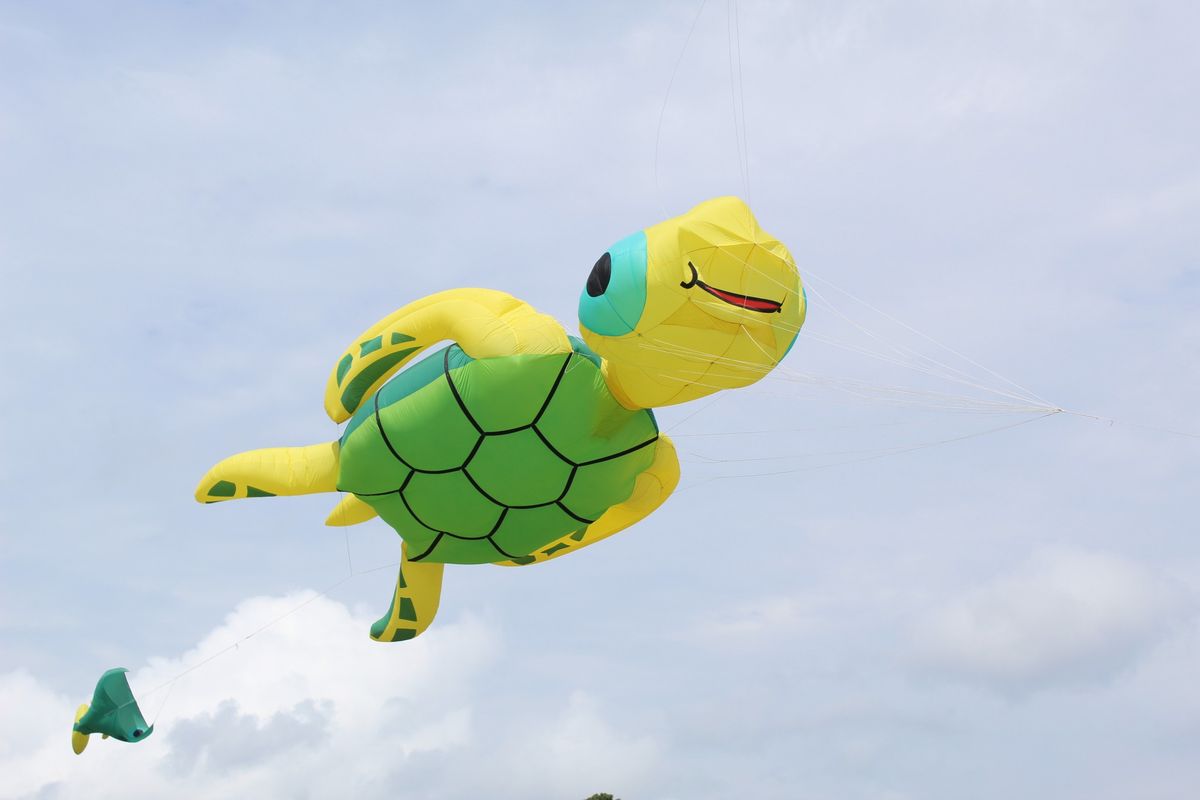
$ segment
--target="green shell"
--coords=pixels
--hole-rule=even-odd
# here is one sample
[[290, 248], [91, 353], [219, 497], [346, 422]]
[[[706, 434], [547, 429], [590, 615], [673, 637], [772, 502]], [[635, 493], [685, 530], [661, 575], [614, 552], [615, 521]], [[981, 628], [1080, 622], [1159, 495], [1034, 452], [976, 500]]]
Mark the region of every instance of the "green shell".
[[532, 555], [568, 534], [580, 533], [606, 510], [630, 497], [636, 477], [652, 464], [659, 429], [650, 410], [630, 411], [619, 404], [609, 391], [600, 370], [600, 359], [573, 336], [571, 353], [511, 356], [474, 360], [455, 344], [427, 357], [397, 375], [358, 408], [342, 436], [338, 489], [358, 495], [407, 541], [410, 560], [461, 563], [532, 560]]

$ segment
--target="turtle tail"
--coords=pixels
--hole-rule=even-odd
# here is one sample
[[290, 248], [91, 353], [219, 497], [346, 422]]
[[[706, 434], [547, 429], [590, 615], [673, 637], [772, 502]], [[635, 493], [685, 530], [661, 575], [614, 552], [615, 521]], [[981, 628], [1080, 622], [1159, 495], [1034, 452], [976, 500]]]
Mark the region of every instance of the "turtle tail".
[[252, 497], [286, 496], [336, 491], [339, 460], [339, 443], [335, 441], [316, 445], [261, 449], [244, 452], [224, 459], [207, 472], [200, 482], [194, 494], [198, 502], [209, 503]]

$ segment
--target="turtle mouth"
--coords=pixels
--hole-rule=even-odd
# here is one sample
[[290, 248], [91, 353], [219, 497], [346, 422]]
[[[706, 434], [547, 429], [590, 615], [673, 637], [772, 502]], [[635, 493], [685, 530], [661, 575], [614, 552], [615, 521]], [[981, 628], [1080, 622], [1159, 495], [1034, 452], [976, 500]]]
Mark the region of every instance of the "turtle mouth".
[[700, 279], [697, 268], [689, 261], [688, 265], [692, 273], [691, 279], [680, 283], [681, 287], [687, 289], [697, 286], [709, 294], [731, 305], [760, 313], [776, 313], [781, 312], [782, 302], [769, 299], [750, 296], [731, 292], [711, 286]]

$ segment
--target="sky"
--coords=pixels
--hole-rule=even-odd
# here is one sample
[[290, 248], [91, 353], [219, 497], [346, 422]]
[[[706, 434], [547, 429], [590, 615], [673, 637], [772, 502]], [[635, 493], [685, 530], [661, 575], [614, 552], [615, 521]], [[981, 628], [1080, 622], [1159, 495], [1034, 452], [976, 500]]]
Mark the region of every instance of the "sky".
[[[580, 798], [603, 790], [628, 800], [852, 800], [1193, 798], [1200, 789], [1200, 554], [1193, 503], [1200, 490], [1200, 111], [1200, 8], [1189, 2], [810, 2], [664, 3], [0, 3], [0, 355], [10, 376], [0, 386], [0, 729], [0, 798], [227, 797]], [[325, 377], [354, 335], [405, 302], [457, 285], [505, 289], [574, 328], [577, 297], [597, 256], [624, 236], [724, 193], [747, 197], [764, 228], [790, 246], [810, 294], [809, 320], [781, 370], [753, 387], [659, 412], [684, 462], [678, 493], [642, 524], [582, 553], [527, 569], [449, 566], [437, 622], [415, 642], [380, 646], [366, 632], [390, 600], [400, 541], [380, 520], [340, 531], [322, 526], [333, 496], [200, 506], [191, 499], [195, 483], [216, 460], [247, 448], [325, 442], [339, 435], [321, 408]], [[94, 741], [80, 758], [67, 745], [72, 712], [111, 666], [125, 666], [156, 733], [142, 744]]]

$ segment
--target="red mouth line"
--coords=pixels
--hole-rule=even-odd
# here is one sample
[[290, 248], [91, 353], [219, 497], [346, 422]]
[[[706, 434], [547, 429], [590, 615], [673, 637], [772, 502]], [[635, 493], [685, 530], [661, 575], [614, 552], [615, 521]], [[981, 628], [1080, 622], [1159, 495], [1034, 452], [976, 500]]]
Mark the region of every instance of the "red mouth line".
[[765, 313], [781, 312], [781, 303], [772, 300], [742, 295], [725, 291], [708, 285], [701, 281], [697, 281], [697, 285], [705, 291], [727, 303], [754, 311]]
[[700, 280], [696, 268], [689, 262], [688, 266], [692, 269], [692, 280], [681, 282], [683, 288], [699, 287], [711, 295], [731, 305], [762, 313], [774, 313], [781, 312], [782, 303], [774, 300], [743, 295], [727, 291], [713, 287]]

